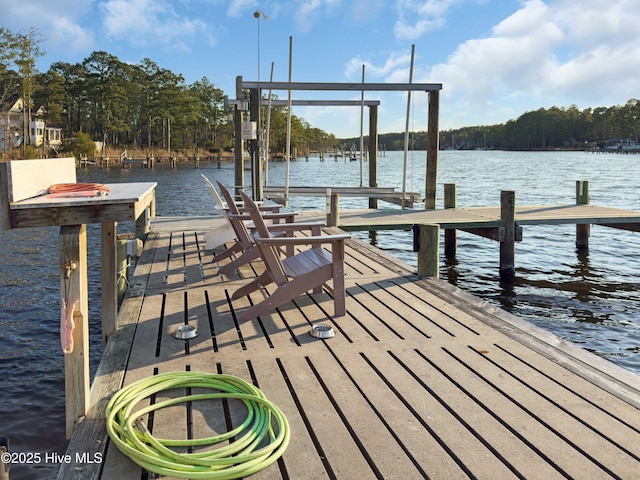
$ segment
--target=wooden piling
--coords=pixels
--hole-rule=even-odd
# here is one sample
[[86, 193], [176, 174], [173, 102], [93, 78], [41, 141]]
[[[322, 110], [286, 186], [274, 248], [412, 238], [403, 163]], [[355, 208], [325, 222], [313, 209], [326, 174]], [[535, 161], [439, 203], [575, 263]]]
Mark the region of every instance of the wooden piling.
[[327, 221], [326, 219], [327, 226], [334, 227], [339, 225], [340, 221], [339, 203], [340, 195], [335, 193], [331, 193], [331, 189], [327, 189]]
[[440, 228], [438, 224], [425, 224], [419, 226], [419, 245], [417, 267], [417, 274], [420, 276], [427, 276], [435, 278], [439, 278], [439, 244]]
[[101, 242], [102, 248], [101, 253], [102, 257], [101, 280], [102, 322], [102, 343], [105, 347], [109, 336], [117, 329], [117, 320], [118, 300], [116, 292], [117, 271], [116, 250], [116, 230], [117, 226], [116, 222], [105, 222], [101, 224]]
[[[378, 132], [377, 128], [378, 118], [378, 110], [377, 105], [369, 106], [369, 156], [370, 160], [369, 167], [369, 187], [378, 187]], [[378, 199], [369, 197], [369, 209], [378, 209]]]
[[511, 277], [515, 276], [515, 246], [516, 234], [515, 211], [515, 191], [501, 191], [501, 220], [503, 224], [504, 233], [501, 237], [500, 246], [500, 262], [499, 271], [501, 277]]
[[11, 229], [11, 215], [9, 201], [8, 178], [8, 173], [7, 164], [4, 162], [0, 162], [0, 213], [1, 229]]
[[428, 119], [428, 141], [427, 148], [426, 171], [425, 200], [425, 209], [436, 209], [436, 203], [437, 173], [438, 160], [439, 138], [439, 90], [433, 90], [428, 93], [429, 102]]
[[[444, 236], [444, 253], [446, 257], [455, 257], [457, 250], [457, 233], [456, 229], [452, 229], [445, 229]], [[452, 183], [444, 183], [444, 209], [452, 208], [456, 208], [456, 184]]]
[[129, 234], [128, 235], [118, 236], [117, 245], [117, 273], [116, 288], [118, 305], [120, 305], [126, 293], [127, 288], [128, 268], [127, 247], [128, 241], [134, 236]]
[[[87, 271], [87, 244], [86, 225], [73, 225], [60, 227], [60, 281], [61, 305], [69, 309], [75, 308], [72, 317], [74, 325], [73, 332], [73, 352], [64, 355], [66, 416], [66, 436], [70, 439], [77, 423], [87, 414], [89, 406], [90, 377], [89, 364], [88, 288]], [[61, 316], [65, 317], [66, 311], [62, 309]]]
[[149, 209], [145, 209], [145, 212], [141, 216], [136, 219], [135, 226], [136, 237], [144, 241], [146, 237], [150, 230], [150, 216]]
[[[590, 233], [590, 224], [576, 224], [576, 247], [578, 251], [588, 250]], [[576, 204], [581, 205], [588, 205], [590, 202], [589, 185], [589, 181], [576, 181]]]
[[[234, 195], [238, 200], [240, 197], [239, 191], [244, 189], [244, 141], [242, 137], [242, 123], [244, 120], [243, 112], [240, 108], [236, 107], [234, 111], [234, 125], [235, 129], [234, 144], [234, 187]], [[244, 94], [242, 86], [242, 76], [236, 76], [236, 98], [240, 99], [244, 97]]]
[[11, 464], [11, 457], [7, 458], [7, 452], [9, 452], [9, 441], [8, 437], [4, 436], [0, 436], [0, 480], [9, 480], [9, 472]]

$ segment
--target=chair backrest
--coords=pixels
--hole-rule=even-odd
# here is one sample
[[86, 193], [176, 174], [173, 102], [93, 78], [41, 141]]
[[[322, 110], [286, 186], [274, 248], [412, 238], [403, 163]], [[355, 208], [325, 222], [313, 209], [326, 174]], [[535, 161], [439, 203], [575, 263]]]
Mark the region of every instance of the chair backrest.
[[248, 230], [244, 221], [237, 219], [233, 219], [233, 216], [241, 214], [229, 190], [218, 180], [218, 186], [227, 205], [229, 218], [238, 240], [245, 249], [250, 247], [253, 243], [252, 237]]
[[[276, 284], [281, 285], [287, 281], [287, 277], [281, 259], [279, 250], [274, 246], [267, 246], [261, 245], [260, 249], [263, 260], [273, 279]], [[239, 191], [245, 206], [248, 210], [250, 214], [258, 235], [261, 238], [273, 238], [268, 229], [266, 224], [258, 207], [255, 203], [244, 191]]]
[[212, 182], [203, 174], [201, 175], [206, 185], [213, 197], [216, 203], [216, 210], [217, 210], [224, 214], [226, 207], [222, 199], [215, 188]]
[[224, 200], [226, 203], [226, 207], [231, 213], [235, 215], [239, 215], [240, 213], [239, 209], [238, 209], [236, 204], [230, 191], [219, 181], [217, 181], [219, 188]]

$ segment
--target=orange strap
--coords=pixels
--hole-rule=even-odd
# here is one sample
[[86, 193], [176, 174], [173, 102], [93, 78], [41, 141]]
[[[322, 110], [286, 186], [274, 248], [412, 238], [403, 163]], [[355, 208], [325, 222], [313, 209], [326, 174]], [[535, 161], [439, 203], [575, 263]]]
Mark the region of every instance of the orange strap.
[[89, 191], [95, 191], [108, 192], [110, 191], [109, 187], [103, 184], [97, 183], [64, 183], [54, 184], [49, 187], [48, 191], [53, 194], [56, 193], [84, 192]]

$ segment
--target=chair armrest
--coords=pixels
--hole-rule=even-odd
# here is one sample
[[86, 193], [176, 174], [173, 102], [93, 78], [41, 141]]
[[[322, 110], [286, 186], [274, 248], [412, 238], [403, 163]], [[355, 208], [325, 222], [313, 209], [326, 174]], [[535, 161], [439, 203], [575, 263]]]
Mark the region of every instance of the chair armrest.
[[283, 207], [280, 205], [269, 206], [267, 205], [261, 205], [263, 206], [258, 206], [258, 210], [262, 212], [280, 213], [280, 211]]
[[[264, 220], [278, 220], [283, 219], [291, 222], [288, 223], [293, 223], [294, 218], [297, 214], [295, 211], [290, 213], [283, 213], [267, 214], [263, 214], [262, 216]], [[247, 214], [230, 214], [229, 216], [234, 219], [245, 221], [247, 220], [251, 221], [252, 217]]]
[[256, 244], [260, 244], [274, 246], [301, 245], [314, 245], [330, 243], [334, 244], [339, 243], [351, 238], [351, 234], [343, 234], [328, 235], [305, 237], [287, 237], [267, 238], [255, 237]]
[[[280, 211], [283, 207], [279, 205], [270, 206], [264, 205], [260, 206], [258, 206], [258, 210], [261, 212], [270, 212], [275, 214], [280, 213]], [[245, 213], [249, 211], [249, 208], [243, 206], [237, 205], [238, 211]]]
[[266, 213], [262, 214], [263, 219], [266, 220], [276, 220], [283, 219], [293, 221], [295, 216], [298, 214], [295, 212], [289, 212], [287, 213]]
[[325, 222], [319, 221], [321, 222], [298, 222], [279, 224], [275, 224], [267, 225], [268, 230], [271, 232], [290, 232], [304, 230], [320, 230], [321, 228], [326, 226]]

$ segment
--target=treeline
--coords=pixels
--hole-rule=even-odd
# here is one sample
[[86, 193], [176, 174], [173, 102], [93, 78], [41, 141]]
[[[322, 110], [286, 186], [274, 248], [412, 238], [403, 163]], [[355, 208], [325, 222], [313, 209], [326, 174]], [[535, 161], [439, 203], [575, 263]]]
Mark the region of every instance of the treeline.
[[[620, 106], [589, 108], [580, 111], [574, 104], [568, 108], [558, 107], [544, 108], [525, 113], [516, 119], [497, 125], [467, 127], [439, 132], [440, 149], [486, 149], [519, 150], [580, 149], [599, 147], [624, 140], [637, 141], [640, 134], [640, 100], [630, 98], [625, 105]], [[379, 145], [386, 150], [404, 150], [405, 133], [379, 134]], [[427, 132], [410, 132], [410, 148], [416, 150], [425, 150], [427, 146]], [[355, 138], [344, 142], [356, 142]]]
[[640, 132], [640, 100], [630, 99], [623, 105], [607, 107], [587, 108], [580, 111], [574, 104], [568, 108], [554, 107], [524, 113], [517, 120], [511, 120], [504, 124], [482, 127], [471, 127], [441, 132], [440, 142], [442, 147], [467, 148], [490, 148], [510, 150], [582, 149], [586, 147], [601, 146], [607, 143], [630, 139], [636, 141]]
[[[36, 72], [36, 59], [44, 54], [40, 46], [45, 41], [36, 30], [17, 34], [5, 29], [0, 29], [0, 110], [10, 107], [10, 100], [17, 97], [24, 99], [27, 110], [44, 106], [44, 114], [39, 118], [49, 125], [63, 128], [65, 137], [69, 139], [81, 132], [100, 142], [107, 148], [160, 149], [189, 152], [203, 149], [211, 152], [231, 149], [233, 145], [234, 128], [224, 109], [224, 92], [205, 77], [189, 85], [181, 75], [160, 67], [148, 58], [136, 64], [125, 63], [107, 52], [95, 51], [81, 62], [73, 64], [62, 62], [53, 63], [47, 72]], [[291, 146], [299, 150], [328, 149], [335, 144], [334, 136], [310, 126], [304, 119], [291, 115]], [[271, 111], [270, 147], [272, 152], [285, 151], [287, 107], [273, 107]], [[25, 146], [31, 143], [30, 134], [25, 126]]]

